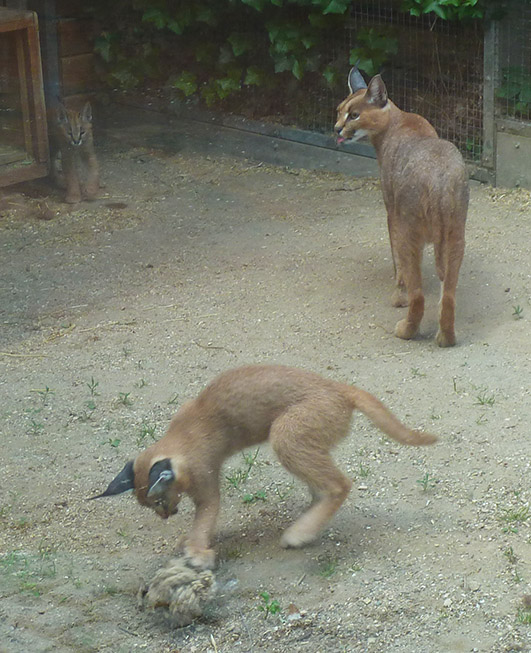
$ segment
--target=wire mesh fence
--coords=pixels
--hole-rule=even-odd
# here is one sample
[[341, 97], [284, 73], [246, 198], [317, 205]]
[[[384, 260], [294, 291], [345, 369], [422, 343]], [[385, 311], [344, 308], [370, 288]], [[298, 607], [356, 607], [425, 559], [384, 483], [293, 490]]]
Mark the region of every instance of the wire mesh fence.
[[513, 118], [525, 121], [531, 121], [531, 2], [521, 2], [516, 6], [500, 21], [498, 29], [498, 46], [496, 90], [496, 100], [497, 112], [500, 117]]
[[363, 59], [364, 53], [381, 62], [380, 69], [392, 100], [403, 110], [421, 114], [433, 124], [440, 136], [455, 143], [468, 161], [479, 161], [482, 153], [483, 115], [483, 25], [481, 21], [453, 22], [426, 17], [413, 17], [399, 10], [400, 3], [384, 0], [360, 2], [354, 4], [348, 25], [341, 35], [330, 35], [329, 49], [334, 65], [345, 72], [343, 88], [310, 88], [304, 100], [297, 108], [297, 122], [299, 127], [324, 132], [331, 131], [335, 118], [335, 106], [347, 93], [346, 81], [351, 50], [355, 49]]

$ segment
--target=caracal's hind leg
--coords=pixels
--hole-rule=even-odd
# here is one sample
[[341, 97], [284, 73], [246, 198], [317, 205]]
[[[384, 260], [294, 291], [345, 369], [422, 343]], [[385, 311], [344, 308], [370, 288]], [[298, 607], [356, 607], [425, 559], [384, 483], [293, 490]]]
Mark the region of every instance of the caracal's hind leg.
[[464, 253], [464, 239], [462, 235], [451, 234], [442, 244], [436, 245], [435, 252], [437, 272], [441, 281], [441, 295], [439, 307], [439, 328], [436, 338], [437, 344], [442, 347], [454, 346], [456, 341], [454, 324], [455, 320], [455, 296], [459, 273]]
[[[331, 422], [330, 416], [321, 423], [319, 419], [313, 419], [310, 411], [315, 411], [315, 402], [307, 402], [296, 406], [278, 418], [271, 427], [270, 438], [272, 446], [280, 461], [289, 471], [308, 484], [313, 499], [309, 509], [286, 530], [281, 539], [281, 545], [285, 547], [301, 547], [314, 540], [322, 529], [340, 507], [348, 495], [352, 483], [336, 466], [329, 453], [329, 449], [333, 444], [347, 433], [350, 420], [350, 410], [346, 409]], [[328, 431], [321, 432], [321, 426]], [[317, 411], [318, 418], [321, 414]]]
[[401, 320], [396, 324], [395, 331], [396, 336], [403, 339], [411, 339], [417, 334], [424, 312], [424, 297], [422, 289], [422, 282], [421, 265], [422, 261], [423, 245], [415, 241], [414, 237], [401, 243], [396, 252], [398, 269], [401, 269], [405, 285], [407, 290], [408, 306], [408, 313], [406, 318]]
[[399, 258], [396, 254], [396, 252], [398, 245], [399, 236], [396, 232], [394, 225], [396, 224], [392, 214], [388, 211], [388, 227], [394, 271], [395, 279], [395, 289], [393, 292], [391, 300], [392, 306], [397, 307], [404, 307], [408, 305], [407, 293]]

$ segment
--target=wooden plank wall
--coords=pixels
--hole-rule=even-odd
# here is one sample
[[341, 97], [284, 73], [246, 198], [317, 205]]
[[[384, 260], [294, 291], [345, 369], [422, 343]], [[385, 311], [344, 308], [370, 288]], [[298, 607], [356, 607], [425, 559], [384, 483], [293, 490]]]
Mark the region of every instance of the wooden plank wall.
[[57, 37], [61, 91], [63, 99], [88, 97], [99, 89], [100, 85], [95, 70], [95, 59], [93, 51], [95, 34], [93, 21], [83, 13], [79, 3], [71, 2], [71, 0], [57, 0], [56, 4], [57, 26]]

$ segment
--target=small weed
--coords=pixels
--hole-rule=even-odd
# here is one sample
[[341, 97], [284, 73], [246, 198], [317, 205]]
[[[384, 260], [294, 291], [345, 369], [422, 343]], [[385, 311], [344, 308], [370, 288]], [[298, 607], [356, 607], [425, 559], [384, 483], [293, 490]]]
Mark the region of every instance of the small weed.
[[242, 546], [237, 545], [226, 549], [223, 554], [223, 558], [226, 560], [233, 560], [241, 558], [243, 555]]
[[421, 372], [420, 372], [418, 368], [411, 368], [411, 371], [413, 378], [420, 377], [426, 377], [426, 374]]
[[457, 387], [457, 377], [454, 376], [453, 379], [453, 387], [454, 393], [459, 394], [459, 391]]
[[75, 415], [78, 421], [84, 423], [89, 421], [92, 419], [94, 411], [96, 410], [96, 403], [92, 400], [86, 401], [86, 409], [83, 409], [79, 414]]
[[137, 388], [141, 389], [142, 388], [147, 386], [148, 384], [148, 382], [143, 378], [141, 378], [140, 381], [135, 384]]
[[517, 617], [516, 618], [518, 623], [525, 625], [531, 625], [531, 609], [519, 608], [517, 613]]
[[174, 405], [178, 404], [179, 399], [177, 394], [176, 393], [173, 397], [168, 400], [168, 404], [170, 405]]
[[237, 469], [230, 475], [226, 475], [225, 478], [234, 489], [239, 490], [241, 485], [248, 479], [249, 474], [247, 470]]
[[423, 492], [427, 492], [430, 489], [434, 488], [436, 484], [436, 480], [432, 477], [430, 475], [427, 471], [422, 478], [417, 480], [416, 483], [422, 486]]
[[41, 595], [41, 591], [39, 590], [36, 582], [30, 581], [22, 580], [19, 587], [21, 592], [28, 592], [33, 595], [37, 597]]
[[248, 466], [250, 472], [255, 463], [260, 450], [259, 446], [254, 453], [250, 453], [244, 452], [243, 451], [242, 456], [246, 465]]
[[480, 425], [485, 423], [487, 422], [487, 418], [485, 414], [481, 414], [476, 420], [476, 424]]
[[39, 582], [47, 578], [51, 578], [55, 577], [57, 573], [54, 559], [51, 556], [49, 551], [42, 548], [41, 545], [38, 555], [28, 555], [18, 551], [14, 551], [0, 557], [0, 573], [10, 576], [14, 579], [18, 586], [19, 592], [27, 592], [35, 596], [40, 596], [43, 590], [39, 586]]
[[99, 394], [96, 390], [97, 386], [98, 388], [99, 382], [95, 381], [94, 377], [91, 377], [91, 382], [87, 383], [87, 387], [89, 388], [90, 393], [92, 397], [99, 395]]
[[246, 469], [236, 469], [231, 475], [224, 476], [229, 483], [229, 484], [237, 490], [240, 490], [240, 486], [248, 480], [251, 471], [256, 461], [260, 448], [257, 448], [255, 452], [251, 454], [244, 452], [242, 455], [247, 467]]
[[119, 395], [117, 402], [125, 406], [131, 406], [133, 405], [133, 401], [130, 397], [130, 393], [126, 393], [120, 392]]
[[294, 480], [292, 480], [290, 484], [288, 486], [286, 490], [283, 490], [276, 486], [275, 486], [274, 490], [280, 501], [284, 501], [288, 495], [292, 492], [294, 485]]
[[349, 571], [352, 573], [356, 573], [362, 570], [362, 566], [360, 564], [356, 563], [350, 566]]
[[476, 405], [487, 406], [492, 407], [495, 402], [495, 396], [487, 394], [487, 391], [484, 391], [477, 395], [476, 400]]
[[358, 475], [361, 478], [366, 478], [369, 476], [370, 472], [370, 468], [365, 466], [364, 466], [362, 462], [359, 462]]
[[56, 393], [47, 386], [43, 389], [36, 389], [31, 391], [34, 392], [38, 394], [41, 400], [43, 405], [46, 406], [48, 403], [49, 398], [52, 394]]
[[337, 559], [327, 556], [320, 556], [318, 560], [319, 570], [319, 575], [324, 578], [329, 578], [336, 573], [338, 567], [338, 563]]
[[243, 503], [252, 504], [250, 503], [255, 503], [258, 501], [266, 501], [267, 499], [266, 493], [263, 489], [252, 494], [248, 493], [243, 495], [242, 499]]
[[31, 419], [30, 427], [29, 430], [29, 434], [35, 436], [39, 435], [44, 430], [44, 426], [42, 422], [38, 422], [34, 419]]
[[517, 557], [514, 551], [512, 546], [508, 546], [503, 552], [503, 554], [511, 565], [515, 565], [517, 561]]
[[110, 595], [108, 596], [113, 596], [119, 593], [120, 591], [117, 587], [113, 586], [104, 586], [103, 590], [105, 594]]
[[122, 349], [122, 353], [124, 358], [128, 358], [131, 355], [132, 351], [130, 348], [124, 346]]
[[523, 318], [523, 308], [519, 305], [515, 305], [517, 306], [513, 306], [513, 311], [512, 315], [516, 321]]
[[136, 440], [137, 446], [141, 446], [143, 444], [146, 437], [149, 437], [154, 440], [156, 439], [155, 434], [156, 430], [156, 426], [146, 423], [148, 422], [143, 422], [141, 426], [139, 435]]
[[108, 444], [112, 447], [114, 448], [118, 448], [121, 442], [121, 439], [117, 438], [110, 438], [105, 442]]
[[11, 512], [13, 508], [13, 506], [9, 505], [5, 505], [0, 508], [0, 520], [4, 520], [8, 517]]
[[431, 416], [431, 418], [433, 421], [438, 420], [442, 418], [442, 415], [435, 413], [435, 410], [433, 410]]
[[500, 520], [509, 524], [520, 524], [526, 521], [531, 517], [531, 508], [527, 505], [523, 505], [515, 508], [506, 508], [502, 509], [503, 514], [500, 518]]
[[262, 591], [259, 596], [261, 600], [261, 604], [257, 607], [260, 611], [264, 612], [264, 619], [267, 619], [270, 614], [274, 615], [281, 611], [281, 607], [279, 601], [271, 598], [268, 592]]

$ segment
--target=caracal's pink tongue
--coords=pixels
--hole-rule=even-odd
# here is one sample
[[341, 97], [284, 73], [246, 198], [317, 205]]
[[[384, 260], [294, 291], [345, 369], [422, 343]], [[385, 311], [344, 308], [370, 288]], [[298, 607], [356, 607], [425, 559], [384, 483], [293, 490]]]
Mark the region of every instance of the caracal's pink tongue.
[[337, 144], [339, 144], [343, 143], [346, 139], [342, 137], [338, 136], [337, 139]]

